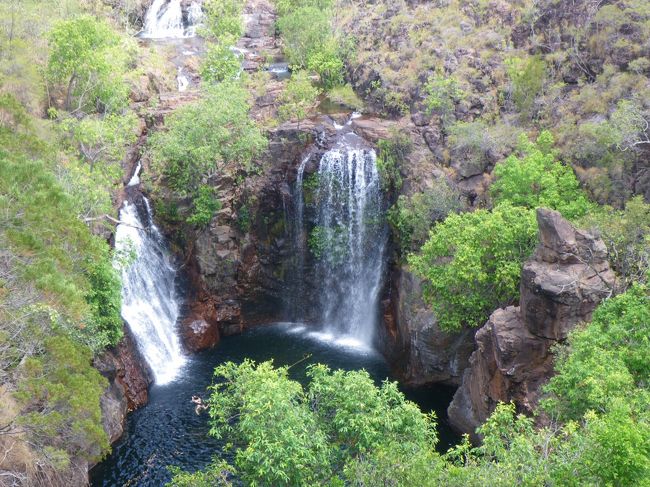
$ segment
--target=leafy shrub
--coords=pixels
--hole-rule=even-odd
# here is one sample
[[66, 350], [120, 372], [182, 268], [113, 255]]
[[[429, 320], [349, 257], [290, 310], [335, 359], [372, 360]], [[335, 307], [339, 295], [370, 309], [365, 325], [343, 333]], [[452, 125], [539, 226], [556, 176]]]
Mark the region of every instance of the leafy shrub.
[[520, 158], [513, 154], [504, 161], [496, 166], [493, 173], [496, 177], [490, 188], [490, 192], [497, 204], [504, 202], [514, 205], [530, 208], [545, 207], [557, 210], [569, 219], [575, 219], [584, 215], [594, 207], [580, 187], [571, 167], [557, 162], [552, 149], [554, 142], [553, 138], [549, 132], [543, 131], [535, 143], [531, 143], [523, 134], [520, 140]]
[[599, 207], [581, 219], [579, 226], [588, 228], [598, 233], [607, 246], [610, 263], [619, 276], [619, 285], [624, 290], [636, 282], [646, 283], [650, 277], [650, 205], [644, 202], [640, 195], [627, 202], [624, 210], [616, 210], [607, 206]]
[[612, 405], [612, 399], [616, 397], [631, 397], [635, 387], [647, 387], [650, 382], [650, 294], [647, 287], [635, 284], [625, 293], [605, 301], [593, 314], [592, 322], [583, 329], [575, 330], [568, 339], [569, 347], [561, 347], [557, 349], [555, 367], [558, 374], [551, 379], [546, 389], [552, 396], [546, 402], [545, 407], [553, 410], [566, 419], [580, 419], [588, 410], [607, 411]]
[[418, 250], [428, 237], [430, 229], [438, 222], [445, 219], [449, 213], [458, 211], [462, 207], [458, 193], [454, 191], [445, 179], [435, 180], [432, 187], [408, 197], [400, 195], [395, 205], [387, 213], [388, 220], [396, 235], [402, 253]]
[[458, 330], [462, 325], [481, 326], [494, 309], [514, 303], [518, 299], [521, 267], [526, 258], [531, 254], [537, 242], [537, 226], [533, 210], [502, 204], [490, 211], [482, 210], [459, 214], [450, 214], [445, 220], [434, 227], [427, 242], [422, 247], [419, 253], [408, 256], [408, 263], [419, 276], [425, 280], [424, 296], [435, 312], [441, 327], [446, 330]]
[[66, 85], [66, 109], [72, 109], [92, 111], [98, 104], [103, 111], [118, 111], [128, 104], [128, 88], [123, 78], [129, 60], [128, 53], [121, 38], [106, 22], [97, 20], [90, 16], [80, 16], [70, 20], [59, 22], [53, 29], [49, 36], [50, 52], [46, 75], [49, 82]]
[[232, 80], [236, 79], [241, 70], [241, 60], [228, 46], [221, 44], [209, 44], [201, 66], [201, 76], [203, 80], [213, 83]]
[[249, 108], [247, 91], [238, 84], [224, 82], [210, 88], [204, 98], [177, 110], [167, 121], [168, 131], [155, 133], [150, 139], [154, 167], [163, 175], [168, 186], [180, 197], [190, 197], [193, 202], [193, 211], [199, 220], [204, 219], [209, 208], [214, 206], [209, 200], [207, 191], [201, 189], [211, 177], [227, 169], [233, 173], [248, 173], [255, 170], [254, 159], [266, 146], [267, 141], [253, 121], [248, 116]]
[[436, 73], [430, 76], [424, 87], [426, 95], [425, 104], [429, 113], [438, 113], [446, 123], [450, 119], [456, 103], [462, 100], [465, 96], [465, 92], [461, 89], [459, 81], [454, 76], [448, 76], [441, 71], [437, 71]]
[[204, 227], [210, 223], [215, 212], [221, 208], [221, 204], [215, 195], [214, 189], [208, 186], [203, 185], [198, 188], [197, 195], [193, 200], [194, 208], [192, 213], [187, 220], [190, 224], [200, 227]]
[[344, 64], [339, 49], [339, 43], [334, 37], [330, 23], [331, 14], [330, 9], [332, 2], [328, 0], [319, 0], [295, 1], [289, 0], [278, 5], [280, 15], [277, 24], [282, 39], [284, 52], [291, 65], [296, 68], [307, 68], [319, 74], [322, 84], [327, 90], [343, 83], [344, 79]]
[[210, 39], [216, 39], [218, 43], [226, 49], [230, 46], [237, 42], [243, 33], [244, 27], [242, 13], [245, 1], [241, 0], [206, 0], [203, 2], [204, 18], [204, 30]]
[[546, 62], [538, 56], [534, 56], [527, 59], [518, 58], [514, 57], [506, 60], [507, 71], [511, 82], [511, 87], [510, 96], [517, 110], [525, 118], [530, 119], [533, 115], [532, 111], [537, 97], [540, 95], [544, 85], [546, 70]]
[[382, 187], [388, 191], [400, 191], [403, 182], [400, 170], [401, 165], [407, 161], [407, 158], [412, 149], [412, 143], [408, 135], [394, 130], [391, 134], [389, 139], [383, 139], [379, 141], [377, 145], [379, 150], [377, 157], [376, 163], [381, 179]]
[[70, 456], [77, 456], [90, 461], [97, 461], [109, 448], [108, 438], [102, 426], [101, 418], [100, 397], [108, 382], [90, 365], [91, 353], [87, 348], [80, 346], [58, 331], [52, 336], [44, 338], [42, 355], [37, 355], [26, 358], [22, 372], [24, 376], [15, 395], [23, 405], [31, 407], [19, 419], [19, 423], [42, 441], [60, 457], [59, 467], [63, 469], [69, 467]]
[[288, 82], [285, 89], [279, 97], [278, 116], [283, 121], [294, 119], [300, 120], [306, 118], [318, 104], [318, 98], [320, 94], [320, 90], [312, 85], [309, 75], [304, 71], [297, 71]]

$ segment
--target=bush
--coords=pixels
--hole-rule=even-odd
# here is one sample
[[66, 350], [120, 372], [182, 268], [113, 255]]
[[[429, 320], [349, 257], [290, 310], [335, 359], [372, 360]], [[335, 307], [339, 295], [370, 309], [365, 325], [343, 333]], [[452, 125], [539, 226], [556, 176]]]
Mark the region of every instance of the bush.
[[545, 207], [555, 209], [569, 219], [575, 219], [581, 217], [594, 208], [593, 204], [588, 200], [570, 166], [564, 165], [556, 161], [552, 148], [554, 143], [553, 138], [549, 132], [543, 131], [535, 143], [531, 143], [523, 134], [520, 140], [520, 157], [513, 154], [504, 161], [496, 166], [493, 173], [496, 177], [490, 188], [490, 192], [496, 204], [506, 202], [513, 205], [529, 208]]
[[66, 109], [92, 111], [99, 106], [102, 111], [118, 111], [128, 105], [128, 88], [123, 78], [128, 62], [128, 51], [119, 35], [104, 21], [99, 21], [90, 16], [80, 16], [75, 19], [59, 22], [49, 35], [50, 53], [46, 74], [49, 82], [66, 85]]
[[437, 113], [442, 117], [443, 121], [448, 122], [452, 116], [456, 103], [460, 101], [465, 97], [465, 92], [461, 89], [459, 81], [455, 77], [446, 75], [442, 71], [438, 71], [430, 76], [424, 87], [426, 95], [425, 104], [429, 113]]
[[204, 99], [180, 108], [167, 121], [168, 131], [155, 133], [150, 139], [154, 168], [163, 175], [168, 186], [181, 198], [190, 197], [193, 202], [193, 212], [199, 220], [204, 219], [210, 207], [207, 189], [200, 189], [207, 184], [208, 179], [221, 172], [227, 170], [232, 174], [241, 173], [250, 173], [256, 169], [253, 163], [254, 159], [266, 146], [267, 141], [259, 129], [249, 117], [248, 92], [238, 84], [224, 82], [209, 89]]
[[582, 218], [579, 225], [598, 233], [605, 243], [608, 250], [608, 258], [619, 278], [619, 286], [623, 291], [636, 282], [645, 283], [650, 279], [650, 204], [645, 203], [640, 195], [627, 202], [624, 210], [616, 210], [610, 207], [599, 207]]
[[192, 213], [187, 220], [190, 224], [200, 227], [204, 227], [210, 223], [215, 212], [221, 208], [221, 204], [215, 195], [214, 189], [208, 186], [203, 185], [198, 188], [197, 195], [193, 200], [194, 208]]
[[468, 213], [452, 214], [432, 229], [429, 239], [417, 254], [409, 255], [408, 262], [418, 276], [425, 280], [424, 291], [425, 299], [432, 307], [443, 330], [459, 330], [463, 325], [474, 326], [482, 325], [494, 309], [515, 303], [519, 294], [519, 283], [522, 263], [531, 255], [537, 241], [537, 226], [533, 210], [504, 204], [496, 207], [492, 211], [480, 210]]
[[383, 139], [378, 142], [378, 153], [376, 163], [381, 179], [381, 183], [384, 190], [398, 192], [401, 188], [403, 183], [400, 169], [401, 165], [407, 161], [408, 156], [412, 149], [412, 143], [408, 135], [394, 130], [391, 134], [389, 139]]
[[222, 44], [208, 44], [207, 51], [203, 59], [200, 72], [203, 80], [211, 83], [215, 83], [233, 80], [237, 78], [241, 70], [241, 60], [229, 47]]
[[556, 353], [555, 369], [557, 373], [551, 380], [545, 390], [552, 395], [545, 403], [545, 407], [554, 411], [563, 419], [580, 419], [588, 410], [607, 411], [612, 407], [612, 398], [623, 396], [634, 403], [633, 392], [636, 387], [647, 387], [650, 383], [650, 294], [647, 287], [635, 284], [625, 293], [606, 301], [597, 308], [589, 325], [572, 333], [568, 340], [569, 347], [559, 347]]
[[546, 71], [546, 64], [544, 60], [537, 56], [526, 59], [516, 58], [511, 58], [506, 60], [507, 71], [511, 81], [511, 88], [510, 93], [511, 99], [519, 113], [526, 119], [530, 119], [533, 115], [533, 110], [536, 99], [541, 93], [544, 86]]
[[447, 181], [443, 179], [436, 179], [432, 187], [408, 197], [400, 195], [395, 205], [387, 213], [388, 220], [397, 238], [402, 254], [412, 251], [418, 250], [428, 237], [430, 229], [438, 222], [445, 219], [450, 213], [459, 211], [462, 207], [459, 194], [453, 190]]
[[292, 120], [300, 120], [306, 118], [314, 109], [318, 103], [318, 98], [320, 94], [320, 90], [312, 85], [309, 75], [304, 71], [297, 71], [288, 82], [285, 89], [279, 97], [278, 115], [281, 121]]

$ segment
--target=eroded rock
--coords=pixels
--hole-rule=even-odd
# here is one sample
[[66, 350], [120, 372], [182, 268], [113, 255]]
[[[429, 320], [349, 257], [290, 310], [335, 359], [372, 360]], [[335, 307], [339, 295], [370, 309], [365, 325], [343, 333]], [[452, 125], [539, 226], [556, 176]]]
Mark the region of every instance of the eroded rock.
[[520, 306], [496, 310], [475, 336], [476, 348], [470, 359], [470, 366], [464, 373], [462, 383], [448, 409], [450, 421], [458, 430], [475, 435], [476, 428], [486, 420], [499, 402], [514, 401], [520, 412], [531, 413], [539, 400], [542, 386], [553, 373], [553, 359], [551, 348], [558, 342], [564, 340], [577, 323], [588, 321], [599, 302], [611, 294], [615, 284], [615, 276], [606, 258], [606, 248], [601, 240], [583, 231], [576, 229], [557, 212], [540, 208], [537, 212], [540, 242], [532, 258], [523, 267], [520, 291]]

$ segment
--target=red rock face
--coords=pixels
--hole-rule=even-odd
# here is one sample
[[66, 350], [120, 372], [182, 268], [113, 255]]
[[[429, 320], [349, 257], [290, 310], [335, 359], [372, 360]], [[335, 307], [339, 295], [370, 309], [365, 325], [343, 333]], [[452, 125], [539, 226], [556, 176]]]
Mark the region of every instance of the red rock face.
[[115, 349], [105, 352], [94, 360], [94, 365], [101, 374], [108, 379], [109, 383], [100, 400], [103, 427], [109, 437], [111, 443], [117, 441], [123, 433], [124, 421], [128, 412], [143, 406], [148, 402], [148, 388], [152, 381], [151, 375], [147, 365], [138, 351], [128, 331], [125, 329], [125, 336]]
[[592, 312], [601, 301], [612, 293], [615, 285], [615, 276], [608, 263], [605, 245], [601, 240], [574, 228], [555, 211], [539, 209], [537, 215], [540, 232], [540, 243], [532, 259], [525, 263], [522, 273], [520, 306], [496, 310], [475, 336], [477, 350], [471, 355], [470, 366], [464, 373], [462, 384], [449, 408], [449, 416], [452, 423], [458, 430], [475, 435], [475, 429], [487, 419], [499, 402], [514, 401], [520, 411], [531, 413], [539, 400], [541, 387], [553, 373], [553, 359], [551, 348], [560, 341], [564, 340], [577, 323], [590, 321]]

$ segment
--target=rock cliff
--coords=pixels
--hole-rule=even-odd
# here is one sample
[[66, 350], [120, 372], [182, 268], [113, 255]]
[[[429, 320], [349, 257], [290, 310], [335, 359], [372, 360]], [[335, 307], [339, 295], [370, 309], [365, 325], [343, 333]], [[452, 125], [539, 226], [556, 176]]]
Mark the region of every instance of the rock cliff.
[[470, 366], [464, 373], [461, 386], [456, 393], [448, 411], [451, 423], [460, 431], [474, 434], [476, 428], [488, 418], [498, 402], [514, 401], [520, 411], [530, 413], [539, 401], [542, 386], [553, 373], [552, 346], [565, 339], [577, 323], [589, 321], [592, 313], [601, 300], [611, 295], [615, 282], [615, 276], [607, 260], [607, 251], [602, 240], [575, 228], [555, 211], [539, 209], [537, 215], [540, 242], [533, 256], [523, 267], [520, 291], [520, 306], [496, 310], [485, 324], [476, 334], [476, 350], [470, 358]]

